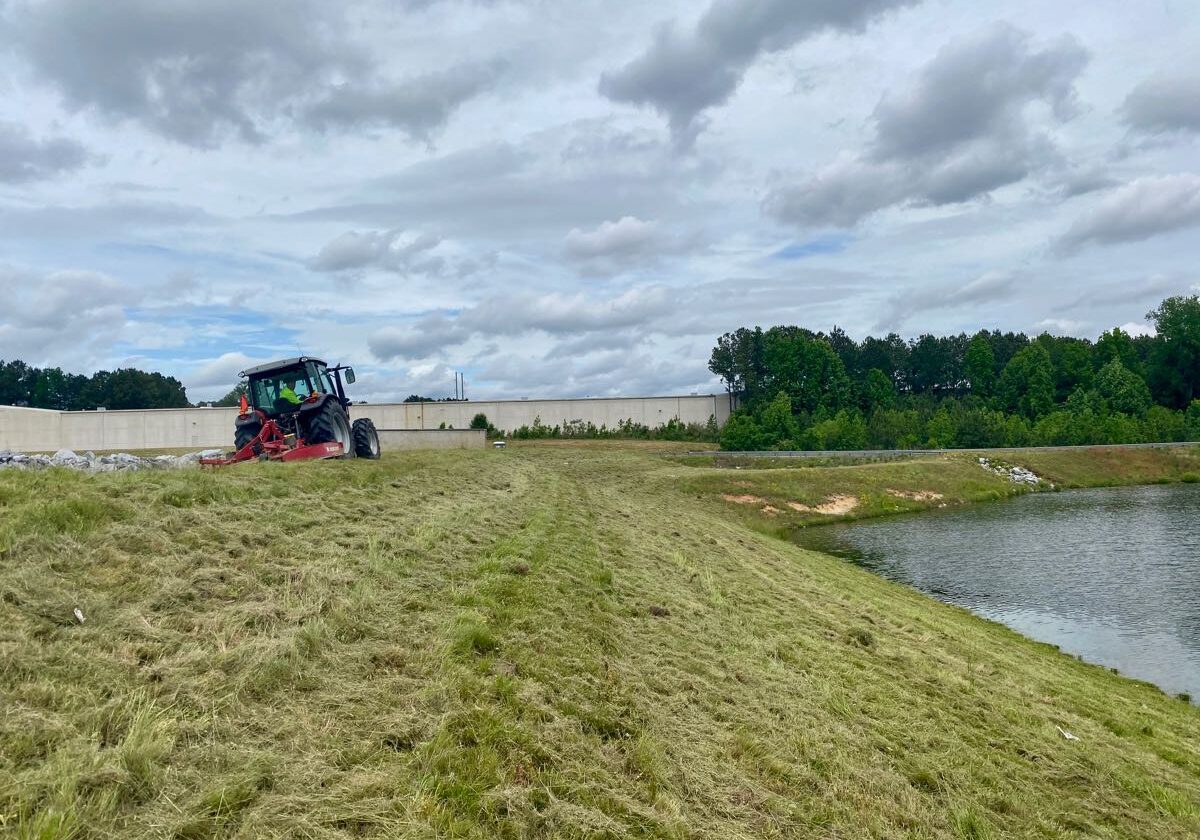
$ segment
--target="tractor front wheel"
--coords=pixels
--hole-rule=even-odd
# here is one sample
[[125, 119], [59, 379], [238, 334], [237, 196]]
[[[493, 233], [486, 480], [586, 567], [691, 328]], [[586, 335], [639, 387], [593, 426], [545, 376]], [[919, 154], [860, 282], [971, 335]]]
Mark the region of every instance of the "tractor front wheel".
[[307, 432], [305, 439], [308, 444], [334, 442], [341, 443], [343, 450], [342, 458], [353, 458], [355, 454], [354, 442], [346, 412], [336, 400], [328, 399], [307, 419]]
[[373, 459], [380, 459], [381, 451], [378, 433], [372, 421], [368, 418], [361, 418], [353, 422], [352, 433], [355, 455], [360, 458]]
[[235, 426], [235, 451], [239, 451], [256, 438], [262, 429], [261, 423], [254, 422]]

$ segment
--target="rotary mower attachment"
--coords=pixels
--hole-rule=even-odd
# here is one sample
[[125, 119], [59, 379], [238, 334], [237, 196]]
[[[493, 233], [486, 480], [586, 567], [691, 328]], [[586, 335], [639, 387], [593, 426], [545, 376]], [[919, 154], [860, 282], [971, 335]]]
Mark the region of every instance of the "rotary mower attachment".
[[[254, 410], [261, 422], [261, 429], [257, 435], [239, 449], [225, 457], [199, 459], [200, 466], [214, 467], [227, 466], [252, 460], [267, 461], [293, 461], [344, 457], [346, 453], [342, 443], [335, 441], [309, 444], [294, 434], [286, 433], [275, 419], [269, 418], [262, 411]], [[243, 397], [243, 415], [250, 414]]]

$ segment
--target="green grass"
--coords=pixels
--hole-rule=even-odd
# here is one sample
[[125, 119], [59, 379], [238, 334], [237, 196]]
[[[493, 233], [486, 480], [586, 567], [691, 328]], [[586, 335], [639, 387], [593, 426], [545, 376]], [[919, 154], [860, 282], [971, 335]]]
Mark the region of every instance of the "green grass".
[[1089, 450], [1082, 456], [1076, 452], [1050, 451], [1036, 451], [1022, 452], [1016, 461], [1063, 487], [1089, 487], [1155, 483], [1180, 482], [1192, 483], [1200, 481], [1200, 445], [1184, 447], [1147, 448], [1127, 450], [1099, 447]]
[[997, 497], [1012, 488], [961, 457], [791, 470], [720, 470], [682, 465], [643, 447], [557, 444], [495, 451], [412, 452], [373, 463], [252, 464], [216, 473], [154, 471], [134, 474], [0, 473], [0, 834], [31, 838], [402, 837], [875, 837], [1188, 837], [1200, 831], [1200, 710], [846, 564], [762, 533], [771, 516], [720, 495], [747, 492], [811, 505], [840, 492], [867, 498], [858, 515], [936, 503], [887, 493], [933, 491], [954, 502]]
[[[685, 472], [682, 486], [704, 499], [720, 501], [726, 512], [758, 530], [783, 534], [794, 528], [994, 500], [1037, 490], [1200, 481], [1200, 446], [1169, 448], [1001, 451], [991, 458], [993, 463], [1029, 468], [1044, 480], [1036, 489], [1015, 483], [979, 467], [977, 453], [913, 456], [895, 460], [863, 459], [830, 460], [784, 459], [743, 459], [730, 465], [707, 458], [679, 458], [676, 462], [694, 469]], [[834, 514], [802, 509], [815, 508], [836, 496], [853, 500], [853, 508]]]
[[[776, 465], [759, 468], [724, 468], [686, 470], [681, 486], [705, 500], [719, 500], [726, 512], [753, 526], [779, 531], [837, 520], [849, 520], [1000, 499], [1029, 490], [980, 467], [974, 457], [953, 455], [920, 457], [888, 462], [850, 462], [837, 466], [797, 464], [790, 469]], [[834, 512], [823, 513], [816, 509], [829, 501], [840, 499], [845, 503]]]

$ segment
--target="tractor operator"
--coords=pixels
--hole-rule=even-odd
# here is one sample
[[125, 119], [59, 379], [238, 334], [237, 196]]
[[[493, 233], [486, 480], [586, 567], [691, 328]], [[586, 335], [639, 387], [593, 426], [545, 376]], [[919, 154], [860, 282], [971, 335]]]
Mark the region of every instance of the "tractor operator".
[[297, 380], [295, 376], [281, 380], [279, 393], [280, 399], [285, 400], [293, 405], [300, 405], [302, 401], [294, 390]]

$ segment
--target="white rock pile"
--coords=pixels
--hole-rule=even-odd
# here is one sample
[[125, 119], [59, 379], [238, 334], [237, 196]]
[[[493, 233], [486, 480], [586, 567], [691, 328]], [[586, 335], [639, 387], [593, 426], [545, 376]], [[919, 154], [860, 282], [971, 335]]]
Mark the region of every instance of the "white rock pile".
[[107, 472], [155, 469], [179, 469], [196, 467], [201, 458], [221, 456], [223, 450], [211, 449], [178, 456], [162, 455], [151, 457], [142, 457], [128, 453], [118, 453], [98, 456], [89, 451], [79, 454], [69, 449], [59, 450], [51, 456], [38, 454], [25, 454], [5, 449], [0, 451], [0, 469], [34, 470], [58, 467], [87, 472]]
[[1041, 478], [1028, 469], [1018, 466], [1007, 466], [992, 463], [987, 457], [978, 457], [980, 466], [998, 475], [1008, 477], [1011, 482], [1026, 485], [1035, 486], [1041, 483]]

